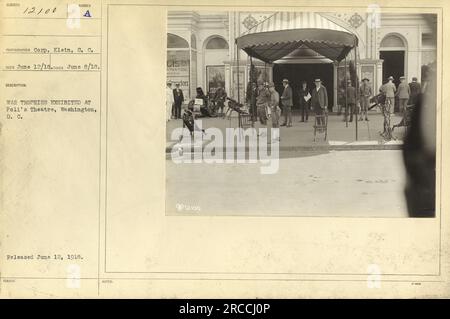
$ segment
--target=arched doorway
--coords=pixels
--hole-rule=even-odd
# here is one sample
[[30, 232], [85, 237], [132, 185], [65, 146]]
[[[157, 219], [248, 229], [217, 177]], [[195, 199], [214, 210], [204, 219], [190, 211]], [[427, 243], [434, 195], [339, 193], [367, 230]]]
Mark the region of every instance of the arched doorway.
[[385, 82], [389, 76], [394, 76], [394, 82], [397, 86], [400, 83], [399, 78], [402, 76], [406, 76], [405, 71], [406, 47], [406, 41], [400, 36], [396, 34], [387, 34], [383, 39], [380, 44], [380, 54], [379, 58], [384, 61], [383, 62], [382, 72], [383, 76], [383, 82]]
[[175, 34], [167, 33], [167, 80], [176, 83], [180, 84], [180, 88], [181, 88], [185, 97], [189, 97], [190, 89], [190, 49], [189, 42], [183, 38]]
[[[383, 60], [382, 74], [383, 78], [383, 82], [384, 84], [389, 76], [393, 76], [395, 85], [398, 86], [400, 82], [400, 76], [406, 76], [405, 72], [406, 58], [406, 41], [400, 35], [394, 34], [387, 34], [383, 39], [380, 44], [380, 59]], [[396, 113], [398, 110], [398, 100], [396, 97], [394, 109]]]
[[208, 93], [213, 94], [219, 85], [226, 88], [225, 77], [225, 66], [224, 61], [229, 60], [229, 47], [228, 43], [225, 39], [220, 36], [212, 36], [205, 41], [204, 48], [204, 61], [206, 72], [206, 89]]

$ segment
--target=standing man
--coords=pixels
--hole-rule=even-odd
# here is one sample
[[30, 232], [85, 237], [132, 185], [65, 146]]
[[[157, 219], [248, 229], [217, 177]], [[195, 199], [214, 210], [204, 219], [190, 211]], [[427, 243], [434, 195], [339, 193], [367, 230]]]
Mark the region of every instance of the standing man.
[[293, 97], [292, 88], [290, 87], [288, 79], [283, 79], [282, 83], [283, 83], [284, 88], [283, 93], [281, 97], [282, 105], [283, 105], [284, 117], [285, 118], [284, 122], [281, 126], [291, 127], [292, 125], [292, 115]]
[[279, 119], [281, 114], [281, 110], [279, 106], [279, 95], [277, 91], [275, 90], [275, 86], [273, 82], [269, 82], [269, 91], [271, 95], [269, 105], [271, 109], [271, 114], [272, 128], [276, 129], [272, 142], [276, 142], [280, 141], [279, 130]]
[[400, 76], [400, 83], [398, 87], [397, 94], [396, 94], [399, 98], [399, 111], [402, 115], [405, 110], [406, 110], [408, 101], [410, 97], [410, 88], [408, 84], [407, 84], [404, 76]]
[[271, 95], [267, 87], [266, 88], [264, 84], [262, 81], [258, 82], [258, 93], [256, 99], [257, 114], [260, 122], [262, 125], [266, 125], [268, 116], [267, 117], [266, 109], [269, 104]]
[[372, 89], [370, 85], [369, 84], [369, 78], [365, 78], [361, 81], [363, 82], [360, 88], [360, 96], [361, 110], [361, 114], [359, 120], [362, 121], [363, 119], [363, 113], [365, 116], [365, 121], [368, 121], [368, 110], [370, 103], [370, 98], [372, 95]]
[[176, 87], [173, 91], [174, 101], [175, 111], [173, 115], [174, 115], [175, 119], [181, 119], [181, 106], [184, 101], [184, 97], [183, 92], [180, 88], [180, 84], [178, 83], [176, 83]]
[[167, 122], [170, 121], [172, 113], [172, 110], [174, 102], [174, 96], [172, 88], [172, 84], [169, 80], [169, 82], [167, 82], [166, 91], [166, 120]]
[[383, 85], [380, 89], [381, 92], [385, 95], [386, 99], [385, 105], [386, 109], [386, 111], [393, 115], [394, 111], [395, 99], [396, 88], [395, 84], [393, 82], [394, 79], [392, 75], [388, 78], [388, 82]]
[[252, 117], [252, 118], [256, 118], [256, 99], [258, 91], [257, 83], [255, 82], [249, 82], [247, 88], [247, 92], [246, 101], [250, 107], [250, 110], [249, 110]]
[[214, 95], [214, 99], [217, 104], [217, 106], [221, 109], [221, 113], [223, 113], [224, 105], [227, 94], [221, 83], [219, 82], [216, 90]]
[[310, 100], [311, 96], [307, 87], [307, 83], [306, 81], [302, 81], [302, 86], [299, 91], [299, 97], [302, 116], [300, 123], [301, 122], [308, 122], [308, 118], [310, 105]]
[[409, 83], [410, 91], [410, 97], [409, 104], [416, 105], [418, 101], [419, 94], [421, 93], [421, 85], [418, 81], [417, 83], [417, 77], [413, 77], [411, 83]]
[[[350, 118], [349, 122], [352, 122], [353, 118], [353, 113], [355, 113], [356, 108], [356, 90], [352, 85], [352, 84], [351, 80], [348, 80], [347, 83], [346, 93], [347, 95], [347, 103], [345, 117], [345, 121], [349, 114]], [[355, 121], [358, 120], [356, 119], [357, 115], [355, 114]]]
[[[315, 79], [315, 87], [316, 88], [312, 89], [311, 96], [311, 105], [316, 115], [322, 115], [327, 112], [328, 100], [327, 91], [325, 87], [321, 84], [321, 80], [319, 79]], [[321, 125], [326, 124], [321, 120], [323, 119], [317, 119], [317, 123], [315, 124]]]

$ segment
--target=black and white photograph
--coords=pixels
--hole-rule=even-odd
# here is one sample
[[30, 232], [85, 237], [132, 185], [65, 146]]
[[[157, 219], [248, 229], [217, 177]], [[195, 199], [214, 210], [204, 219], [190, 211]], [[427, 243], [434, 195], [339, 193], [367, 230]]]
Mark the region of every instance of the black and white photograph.
[[[444, 0], [381, 0], [374, 2], [287, 0], [188, 0], [129, 0], [73, 1], [26, 0], [0, 3], [0, 96], [2, 100], [0, 171], [2, 186], [0, 217], [0, 298], [124, 298], [179, 299], [166, 317], [280, 317], [274, 299], [403, 298], [449, 298], [450, 261], [448, 157], [450, 153], [449, 64], [450, 3]], [[208, 305], [207, 298], [218, 299]]]
[[349, 9], [345, 12], [279, 11], [167, 11], [166, 173], [166, 215], [342, 217], [380, 217], [385, 218], [436, 217], [436, 128], [437, 16], [433, 14], [383, 12], [374, 4], [363, 11]]

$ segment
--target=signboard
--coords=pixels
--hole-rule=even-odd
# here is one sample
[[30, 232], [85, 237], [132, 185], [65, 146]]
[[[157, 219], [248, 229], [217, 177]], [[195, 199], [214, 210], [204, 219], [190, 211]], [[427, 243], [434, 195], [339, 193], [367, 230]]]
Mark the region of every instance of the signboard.
[[374, 86], [375, 82], [374, 75], [374, 66], [370, 65], [371, 66], [362, 66], [361, 69], [361, 80], [365, 78], [368, 78], [369, 80], [369, 85], [371, 86], [372, 90], [372, 92], [377, 92], [377, 91]]
[[172, 88], [175, 88], [175, 84], [179, 83], [184, 95], [186, 100], [190, 95], [190, 81], [189, 77], [190, 71], [190, 55], [188, 50], [167, 50], [167, 81], [171, 81], [173, 83]]
[[[246, 86], [245, 77], [245, 67], [239, 67], [239, 82], [238, 79], [237, 67], [233, 67], [232, 86], [231, 97], [237, 100], [238, 100], [238, 90], [240, 97], [239, 95], [240, 101], [241, 103], [245, 102], [245, 84]], [[239, 91], [238, 88], [238, 82], [239, 84]]]

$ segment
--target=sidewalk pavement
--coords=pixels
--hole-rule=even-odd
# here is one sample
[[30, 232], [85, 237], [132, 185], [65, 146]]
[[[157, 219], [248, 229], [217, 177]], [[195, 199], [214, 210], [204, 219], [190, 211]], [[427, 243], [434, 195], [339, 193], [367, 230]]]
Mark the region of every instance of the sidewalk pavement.
[[[293, 117], [292, 127], [280, 127], [280, 137], [281, 139], [279, 147], [280, 151], [312, 150], [380, 150], [401, 149], [403, 144], [403, 140], [405, 133], [405, 127], [396, 128], [393, 133], [394, 139], [388, 142], [384, 141], [380, 134], [383, 129], [383, 117], [381, 113], [374, 111], [369, 111], [369, 121], [358, 121], [358, 140], [356, 140], [356, 127], [355, 119], [347, 125], [342, 116], [332, 112], [328, 116], [328, 139], [324, 141], [324, 133], [317, 133], [316, 142], [314, 142], [314, 116], [310, 117], [308, 122], [300, 122], [301, 118], [297, 113]], [[232, 118], [201, 118], [203, 129], [214, 127], [220, 129], [225, 138], [225, 128], [238, 128], [238, 122], [237, 113], [234, 113]], [[170, 139], [172, 130], [178, 127], [182, 127], [182, 120], [172, 120], [167, 123], [166, 138], [166, 153], [170, 153], [173, 145], [177, 142]], [[402, 118], [400, 115], [391, 115], [391, 126], [400, 122]], [[256, 129], [263, 127], [258, 121], [255, 125]], [[283, 117], [280, 117], [280, 124], [283, 123]], [[209, 141], [204, 141], [203, 145], [209, 143]], [[271, 126], [270, 119], [267, 123]], [[270, 129], [267, 134], [270, 135]]]

